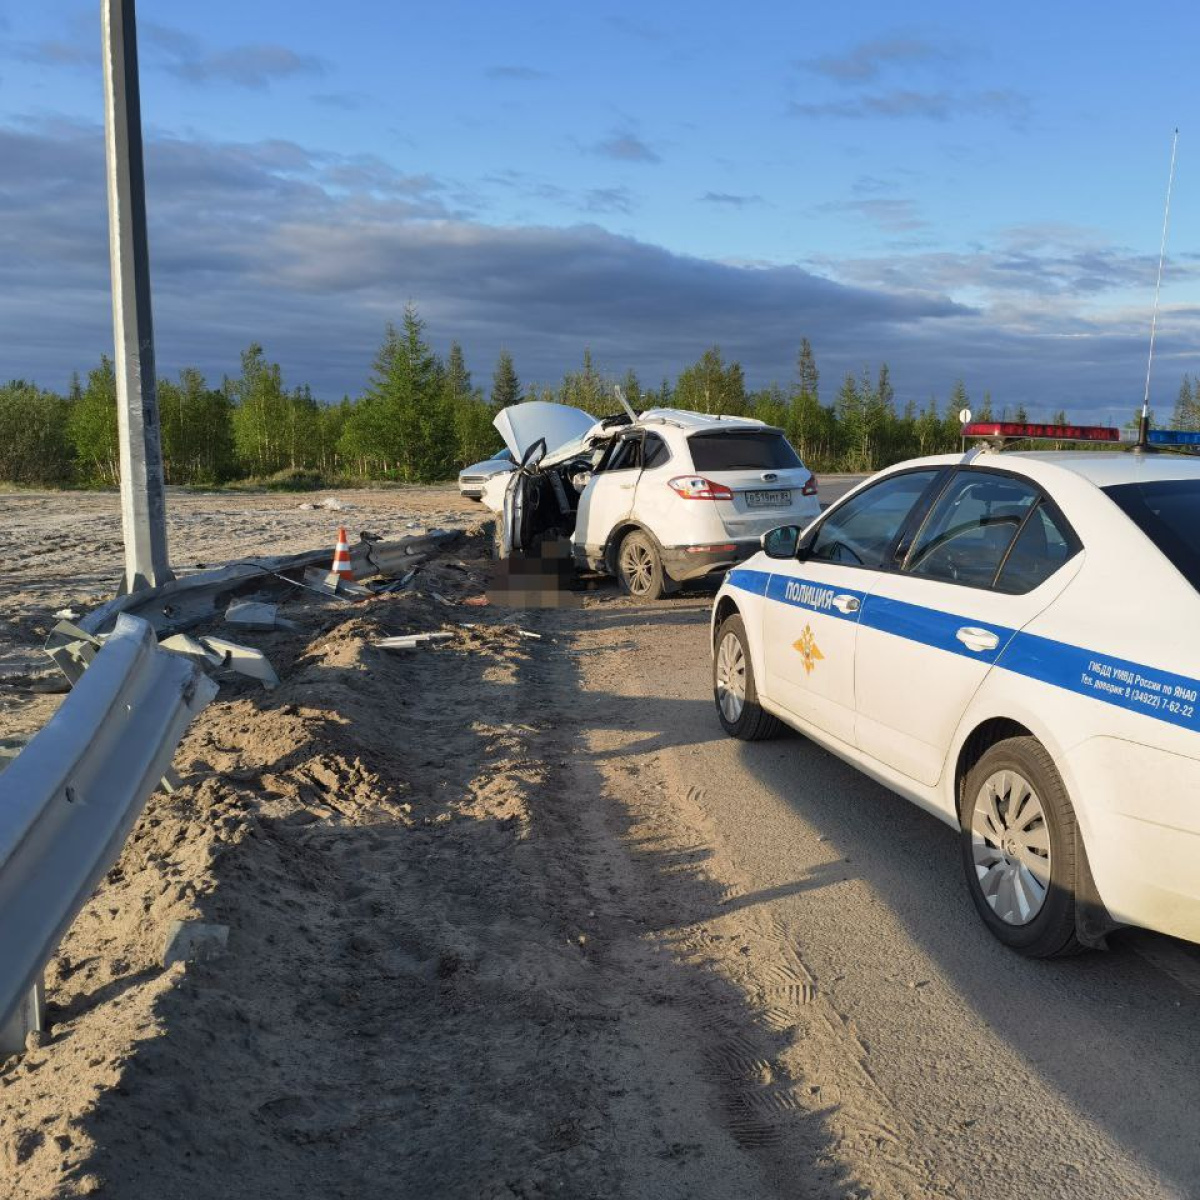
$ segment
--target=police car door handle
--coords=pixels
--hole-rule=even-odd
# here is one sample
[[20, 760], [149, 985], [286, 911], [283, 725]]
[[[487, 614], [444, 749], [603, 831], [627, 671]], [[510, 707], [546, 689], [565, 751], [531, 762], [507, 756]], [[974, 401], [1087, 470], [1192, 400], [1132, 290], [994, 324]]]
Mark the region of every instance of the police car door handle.
[[960, 628], [956, 634], [957, 639], [965, 646], [972, 651], [981, 652], [995, 649], [999, 643], [999, 636], [991, 631], [981, 628], [968, 626]]
[[855, 596], [848, 594], [838, 594], [833, 597], [832, 604], [841, 612], [845, 614], [857, 612], [861, 606], [860, 600]]

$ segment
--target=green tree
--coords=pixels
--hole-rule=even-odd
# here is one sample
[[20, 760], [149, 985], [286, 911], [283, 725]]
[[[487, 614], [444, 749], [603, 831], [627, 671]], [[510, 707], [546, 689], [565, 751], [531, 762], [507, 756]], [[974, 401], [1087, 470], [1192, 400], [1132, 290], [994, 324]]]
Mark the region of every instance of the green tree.
[[494, 412], [521, 402], [521, 385], [516, 372], [512, 356], [507, 350], [501, 349], [493, 375], [491, 395], [491, 406]]
[[228, 382], [227, 392], [233, 404], [232, 422], [235, 450], [242, 469], [249, 474], [265, 478], [291, 465], [293, 442], [288, 400], [285, 396], [280, 365], [267, 361], [262, 346], [254, 342], [241, 356], [242, 371], [238, 378]]
[[69, 432], [84, 481], [116, 486], [119, 482], [119, 441], [115, 371], [111, 360], [104, 354], [98, 367], [89, 372], [87, 383], [70, 413]]
[[614, 403], [612, 383], [605, 379], [595, 367], [592, 358], [590, 349], [585, 347], [581, 371], [566, 373], [559, 388], [557, 399], [559, 403], [572, 406], [598, 417], [611, 409]]
[[168, 483], [218, 483], [233, 477], [235, 469], [231, 403], [228, 395], [221, 390], [208, 387], [202, 373], [194, 368], [186, 368], [180, 372], [178, 383], [163, 379], [158, 382], [158, 392], [165, 477]]
[[797, 358], [797, 383], [796, 394], [800, 396], [809, 396], [814, 402], [819, 400], [819, 373], [810, 341], [806, 337], [801, 339], [801, 343]]
[[407, 305], [400, 330], [389, 324], [366, 391], [347, 419], [341, 445], [344, 454], [359, 465], [361, 474], [374, 473], [412, 483], [447, 478], [452, 474], [457, 450], [457, 432], [452, 403], [447, 399], [444, 368], [424, 339], [425, 325], [413, 304]]
[[66, 398], [23, 381], [17, 380], [0, 386], [0, 480], [22, 484], [43, 484], [60, 485], [69, 482], [73, 464], [73, 449], [70, 430], [71, 402]]
[[749, 408], [742, 366], [735, 361], [725, 366], [719, 347], [713, 346], [706, 350], [698, 362], [682, 371], [676, 383], [672, 405], [683, 409], [710, 414], [745, 415]]
[[1173, 430], [1186, 431], [1200, 431], [1200, 378], [1194, 384], [1189, 375], [1185, 374], [1182, 379], [1170, 425]]

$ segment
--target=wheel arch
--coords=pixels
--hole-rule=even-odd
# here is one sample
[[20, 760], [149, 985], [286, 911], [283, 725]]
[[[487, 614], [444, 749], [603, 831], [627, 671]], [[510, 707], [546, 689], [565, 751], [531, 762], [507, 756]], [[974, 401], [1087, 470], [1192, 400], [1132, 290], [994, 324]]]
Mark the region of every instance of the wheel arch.
[[1038, 737], [1033, 731], [1019, 721], [1009, 717], [993, 716], [983, 720], [974, 727], [962, 741], [957, 754], [953, 779], [955, 810], [961, 823], [964, 797], [964, 785], [967, 777], [974, 766], [992, 746], [1003, 740], [1016, 737]]
[[643, 532], [653, 540], [661, 555], [661, 547], [654, 535], [640, 523], [634, 520], [626, 518], [619, 522], [610, 532], [606, 541], [603, 554], [606, 573], [614, 576], [618, 574], [617, 556], [621, 543], [627, 535], [633, 532]]
[[715, 650], [717, 634], [725, 620], [732, 615], [742, 615], [740, 607], [733, 596], [727, 593], [719, 597], [714, 608], [714, 613], [711, 625], [711, 637], [713, 649]]

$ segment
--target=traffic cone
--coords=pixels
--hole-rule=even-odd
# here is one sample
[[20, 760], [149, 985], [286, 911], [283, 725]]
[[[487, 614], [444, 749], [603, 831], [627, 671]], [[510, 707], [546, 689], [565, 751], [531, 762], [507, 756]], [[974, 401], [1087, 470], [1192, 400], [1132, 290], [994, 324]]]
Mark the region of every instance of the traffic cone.
[[339, 577], [342, 581], [355, 582], [355, 577], [352, 568], [347, 534], [344, 527], [340, 527], [331, 572]]

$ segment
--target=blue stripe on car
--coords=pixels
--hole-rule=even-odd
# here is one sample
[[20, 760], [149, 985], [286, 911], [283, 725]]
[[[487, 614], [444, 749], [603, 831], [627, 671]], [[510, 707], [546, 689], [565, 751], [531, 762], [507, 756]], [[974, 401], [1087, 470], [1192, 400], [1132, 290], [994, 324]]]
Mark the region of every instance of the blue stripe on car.
[[[935, 609], [808, 580], [739, 567], [728, 574], [729, 585], [773, 601], [818, 612], [840, 620], [858, 620], [865, 626], [940, 650], [987, 662], [1013, 673], [1184, 728], [1200, 732], [1200, 680], [1010, 628]], [[997, 635], [998, 643], [994, 651], [970, 651], [955, 636], [965, 621]], [[862, 605], [857, 613], [844, 614], [831, 604], [834, 596], [853, 595]]]

